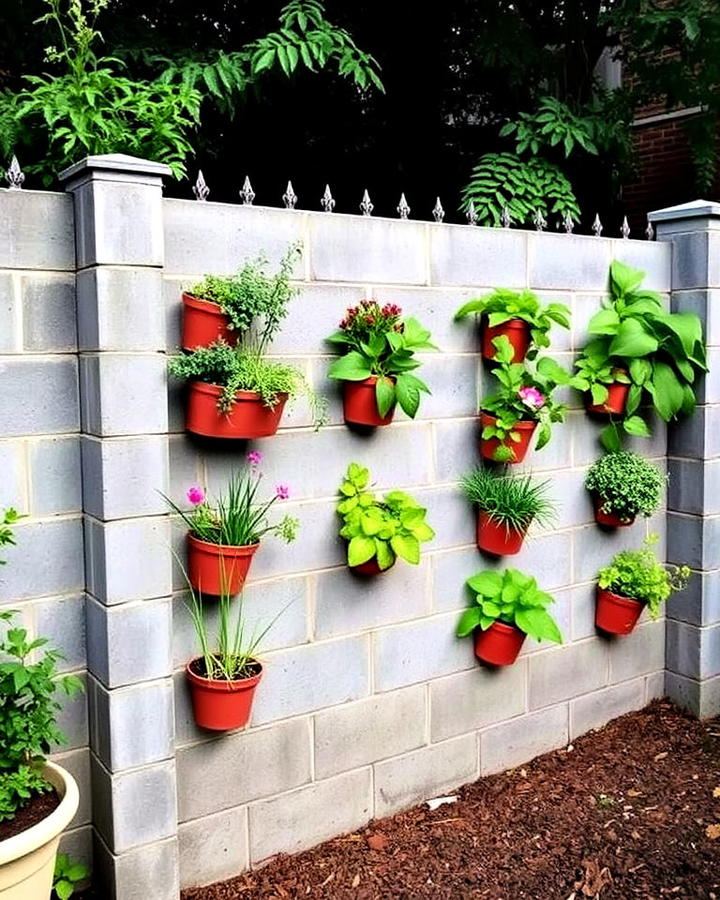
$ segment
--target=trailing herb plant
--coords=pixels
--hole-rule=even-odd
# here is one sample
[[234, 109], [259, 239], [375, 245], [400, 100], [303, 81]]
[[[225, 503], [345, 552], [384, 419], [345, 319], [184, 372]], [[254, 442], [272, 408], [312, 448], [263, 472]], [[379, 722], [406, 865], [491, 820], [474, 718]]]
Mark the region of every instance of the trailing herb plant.
[[620, 596], [645, 604], [652, 619], [658, 618], [663, 603], [675, 592], [684, 590], [692, 572], [686, 564], [680, 566], [659, 562], [652, 547], [658, 540], [657, 534], [652, 534], [645, 540], [643, 549], [622, 551], [615, 555], [610, 565], [601, 569], [598, 575], [598, 585]]
[[425, 521], [426, 509], [422, 507], [409, 495], [400, 491], [391, 491], [382, 500], [369, 490], [369, 470], [353, 462], [349, 466], [340, 488], [340, 500], [336, 508], [343, 521], [340, 535], [348, 541], [347, 557], [348, 565], [357, 566], [376, 558], [380, 569], [385, 570], [394, 564], [397, 556], [412, 564], [418, 564], [420, 560], [420, 544], [434, 538], [434, 531]]
[[438, 349], [430, 341], [430, 334], [414, 317], [403, 318], [401, 308], [394, 304], [387, 304], [382, 307], [374, 300], [364, 300], [357, 307], [349, 308], [337, 331], [326, 340], [345, 349], [345, 353], [331, 364], [328, 374], [329, 378], [351, 381], [362, 381], [377, 375], [375, 387], [378, 411], [383, 418], [397, 401], [411, 419], [417, 414], [421, 392], [430, 393], [426, 384], [410, 372], [421, 365], [413, 356], [418, 351]]
[[695, 388], [698, 377], [707, 370], [706, 356], [701, 322], [693, 312], [669, 313], [665, 311], [659, 293], [640, 287], [645, 274], [616, 260], [610, 266], [610, 297], [603, 302], [603, 307], [590, 321], [588, 329], [593, 338], [586, 346], [576, 363], [584, 390], [591, 390], [594, 404], [603, 404], [608, 398], [607, 386], [616, 381], [630, 384], [625, 415], [612, 421], [601, 431], [601, 442], [607, 450], [620, 450], [625, 434], [647, 436], [651, 433], [646, 414], [652, 409], [666, 422], [691, 413], [696, 403]]
[[555, 510], [553, 503], [546, 497], [549, 481], [536, 482], [529, 474], [502, 474], [493, 469], [478, 466], [474, 471], [462, 478], [461, 485], [466, 497], [482, 511], [486, 513], [491, 521], [507, 529], [524, 533], [534, 520], [542, 525], [548, 525], [553, 521]]
[[473, 605], [462, 614], [456, 630], [457, 637], [464, 637], [470, 634], [478, 627], [485, 631], [497, 622], [515, 626], [523, 632], [539, 641], [547, 640], [562, 644], [562, 635], [555, 621], [546, 608], [555, 602], [553, 597], [539, 589], [536, 579], [514, 568], [508, 568], [502, 574], [494, 571], [483, 571], [468, 579], [466, 583], [474, 595]]
[[461, 320], [472, 314], [487, 315], [489, 327], [495, 327], [515, 318], [525, 321], [529, 325], [532, 345], [527, 355], [531, 359], [537, 355], [538, 349], [550, 346], [549, 333], [554, 323], [566, 329], [570, 328], [570, 310], [566, 305], [558, 303], [550, 303], [546, 306], [542, 305], [535, 294], [528, 290], [517, 292], [510, 289], [501, 288], [481, 297], [469, 301], [459, 308], [455, 315], [455, 320]]
[[663, 491], [667, 478], [659, 469], [632, 451], [619, 451], [606, 454], [594, 463], [589, 470], [585, 482], [586, 489], [597, 496], [602, 500], [601, 511], [607, 514], [614, 514], [625, 520], [629, 520], [638, 515], [649, 517], [660, 507]]

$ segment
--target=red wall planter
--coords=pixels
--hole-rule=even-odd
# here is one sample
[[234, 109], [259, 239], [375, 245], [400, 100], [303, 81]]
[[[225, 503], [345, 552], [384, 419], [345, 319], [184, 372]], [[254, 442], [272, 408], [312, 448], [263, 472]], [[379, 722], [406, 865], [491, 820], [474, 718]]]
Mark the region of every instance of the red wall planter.
[[483, 317], [482, 356], [488, 360], [494, 360], [497, 352], [492, 343], [493, 339], [504, 335], [508, 338], [514, 350], [513, 363], [522, 362], [525, 358], [531, 342], [529, 323], [516, 317], [499, 325], [491, 327], [487, 324], [487, 319]]
[[595, 519], [598, 524], [608, 527], [614, 528], [631, 526], [634, 522], [636, 517], [634, 515], [627, 519], [622, 519], [617, 513], [611, 512], [603, 512], [601, 508], [603, 504], [603, 498], [596, 494], [593, 494], [593, 498], [595, 510]]
[[360, 565], [350, 567], [354, 573], [366, 576], [373, 576], [381, 574], [390, 570], [394, 566], [395, 561], [386, 569], [380, 569], [376, 556]]
[[487, 512], [479, 509], [477, 524], [477, 545], [480, 550], [499, 556], [517, 554], [521, 549], [526, 532], [510, 528], [493, 520]]
[[236, 332], [228, 329], [229, 317], [222, 312], [219, 304], [196, 297], [184, 291], [182, 295], [183, 309], [183, 319], [181, 344], [184, 350], [193, 350], [198, 347], [207, 346], [220, 339], [231, 345], [235, 344], [237, 340]]
[[241, 546], [221, 545], [203, 541], [188, 532], [187, 539], [188, 567], [188, 579], [195, 590], [208, 595], [219, 596], [224, 593], [234, 595], [240, 592], [244, 584], [254, 555], [260, 544]]
[[249, 678], [233, 681], [207, 679], [200, 673], [204, 670], [203, 657], [198, 657], [186, 665], [186, 676], [190, 684], [194, 717], [197, 725], [208, 730], [223, 731], [244, 727], [249, 720], [256, 688], [262, 675], [262, 665], [256, 661], [257, 673]]
[[642, 612], [644, 604], [638, 601], [618, 595], [608, 590], [597, 587], [596, 615], [595, 622], [597, 627], [610, 634], [626, 635], [632, 632]]
[[239, 439], [251, 439], [272, 436], [277, 432], [288, 394], [281, 394], [277, 403], [273, 408], [266, 406], [258, 393], [247, 391], [238, 391], [235, 396], [236, 401], [229, 413], [221, 413], [216, 406], [222, 391], [222, 387], [198, 381], [190, 381], [188, 387], [188, 398], [186, 412], [186, 431], [209, 437]]
[[[517, 463], [523, 461], [528, 450], [529, 445], [537, 425], [536, 421], [525, 421], [521, 420], [513, 427], [520, 435], [520, 442], [514, 442], [508, 438], [502, 442], [496, 438], [485, 439], [481, 438], [481, 453], [484, 458], [494, 460], [494, 451], [501, 446], [506, 446], [512, 450], [514, 457], [510, 462]], [[488, 425], [493, 425], [497, 422], [496, 418], [483, 412], [481, 416], [481, 425], [483, 429]]]
[[496, 621], [485, 631], [478, 628], [475, 635], [475, 655], [484, 662], [498, 666], [510, 665], [514, 663], [523, 645], [526, 635], [520, 629], [515, 626]]
[[588, 412], [600, 414], [610, 414], [623, 415], [626, 409], [630, 385], [617, 382], [608, 386], [608, 397], [604, 404], [593, 404], [589, 394], [586, 400], [586, 408]]
[[344, 418], [347, 423], [376, 427], [390, 424], [393, 420], [395, 405], [391, 406], [386, 416], [380, 416], [377, 406], [375, 390], [375, 385], [378, 380], [377, 376], [372, 376], [362, 381], [343, 381], [343, 402]]

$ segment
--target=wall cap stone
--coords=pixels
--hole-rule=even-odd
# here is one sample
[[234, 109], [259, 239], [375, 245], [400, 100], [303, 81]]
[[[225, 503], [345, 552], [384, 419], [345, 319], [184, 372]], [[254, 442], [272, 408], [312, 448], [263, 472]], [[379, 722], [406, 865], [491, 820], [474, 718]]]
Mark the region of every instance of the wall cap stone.
[[720, 203], [698, 199], [686, 203], [653, 211], [648, 214], [649, 221], [655, 223], [687, 219], [720, 217]]
[[121, 175], [166, 177], [171, 175], [172, 171], [168, 165], [126, 154], [103, 154], [89, 156], [82, 159], [63, 170], [58, 176], [61, 182], [75, 182], [87, 179], [97, 172], [110, 172]]

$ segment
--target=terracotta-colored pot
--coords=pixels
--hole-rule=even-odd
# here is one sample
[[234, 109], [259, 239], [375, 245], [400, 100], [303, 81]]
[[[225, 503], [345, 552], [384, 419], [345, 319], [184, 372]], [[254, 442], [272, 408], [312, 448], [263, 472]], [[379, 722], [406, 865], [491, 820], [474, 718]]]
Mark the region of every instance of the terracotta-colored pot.
[[203, 670], [203, 658], [199, 657], [190, 661], [186, 667], [186, 676], [190, 684], [194, 717], [197, 725], [208, 730], [223, 731], [244, 727], [249, 719], [256, 688], [262, 676], [262, 665], [256, 661], [259, 671], [252, 677], [234, 681], [207, 679], [194, 670], [198, 667]]
[[614, 528], [631, 526], [634, 522], [636, 517], [634, 515], [626, 519], [621, 518], [616, 512], [603, 512], [602, 508], [604, 501], [602, 497], [597, 494], [593, 494], [593, 498], [595, 510], [595, 519], [598, 524], [608, 527]]
[[221, 545], [203, 541], [188, 532], [187, 537], [188, 567], [188, 579], [195, 590], [207, 595], [219, 596], [224, 593], [234, 595], [240, 592], [245, 582], [252, 559], [260, 543], [244, 546]]
[[618, 382], [614, 382], [608, 386], [608, 396], [604, 404], [593, 404], [590, 393], [586, 395], [586, 408], [588, 412], [599, 414], [610, 414], [623, 415], [626, 409], [630, 385]]
[[375, 387], [377, 380], [377, 376], [372, 376], [362, 381], [344, 381], [343, 386], [343, 404], [344, 418], [347, 423], [376, 427], [390, 424], [394, 418], [395, 404], [391, 406], [386, 416], [380, 416], [377, 406]]
[[235, 345], [237, 338], [237, 332], [228, 329], [229, 317], [222, 312], [219, 304], [199, 298], [184, 291], [182, 295], [183, 309], [183, 317], [181, 347], [186, 350], [193, 350], [198, 347], [205, 347], [220, 339], [231, 345]]
[[499, 325], [491, 327], [487, 324], [488, 320], [483, 317], [482, 357], [488, 360], [494, 360], [497, 352], [492, 340], [503, 335], [509, 339], [514, 351], [512, 362], [516, 363], [524, 360], [531, 342], [530, 327], [526, 321], [515, 317]]
[[607, 633], [621, 635], [626, 635], [632, 632], [642, 612], [644, 604], [636, 600], [618, 595], [609, 590], [598, 587], [597, 592], [596, 614], [595, 621], [596, 626]]
[[[513, 442], [509, 437], [502, 441], [497, 438], [481, 439], [480, 445], [482, 457], [494, 460], [494, 454], [498, 447], [503, 446], [510, 448], [515, 456], [508, 462], [517, 463], [523, 461], [528, 450], [531, 439], [537, 426], [537, 422], [520, 420], [512, 429], [520, 434], [520, 442]], [[481, 425], [482, 429], [489, 425], [493, 425], [497, 422], [496, 418], [483, 412], [481, 416]]]
[[381, 574], [388, 571], [395, 565], [395, 559], [393, 562], [387, 569], [381, 569], [378, 564], [377, 557], [373, 557], [373, 558], [359, 565], [350, 567], [354, 573], [366, 576], [373, 576]]
[[479, 628], [475, 631], [475, 655], [484, 662], [498, 666], [513, 665], [523, 645], [526, 635], [520, 629], [515, 626], [496, 621], [485, 631]]
[[240, 439], [252, 439], [276, 435], [288, 394], [280, 394], [277, 404], [272, 408], [265, 405], [260, 395], [250, 391], [238, 391], [235, 396], [236, 401], [228, 413], [218, 411], [217, 403], [223, 389], [219, 386], [198, 381], [190, 381], [186, 413], [186, 430], [206, 437]]
[[477, 522], [477, 545], [479, 549], [485, 552], [500, 556], [517, 554], [521, 550], [526, 530], [519, 531], [513, 528], [509, 528], [497, 522], [484, 510], [479, 510]]

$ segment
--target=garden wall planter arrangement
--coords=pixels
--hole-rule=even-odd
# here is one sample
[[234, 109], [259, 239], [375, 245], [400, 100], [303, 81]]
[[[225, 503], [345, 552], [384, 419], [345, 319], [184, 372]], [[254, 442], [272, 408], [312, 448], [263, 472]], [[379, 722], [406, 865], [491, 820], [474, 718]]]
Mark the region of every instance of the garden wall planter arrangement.
[[230, 679], [205, 677], [204, 657], [197, 657], [189, 662], [186, 667], [186, 676], [190, 686], [194, 718], [197, 725], [202, 728], [214, 731], [226, 731], [244, 727], [249, 721], [256, 689], [262, 676], [262, 665], [254, 659], [249, 662], [247, 670], [252, 673], [245, 677]]
[[237, 338], [237, 334], [229, 329], [230, 317], [223, 312], [221, 306], [217, 303], [197, 297], [184, 291], [182, 295], [183, 311], [183, 320], [181, 345], [184, 350], [192, 351], [198, 347], [207, 346], [219, 340], [223, 340], [230, 345], [235, 345]]

